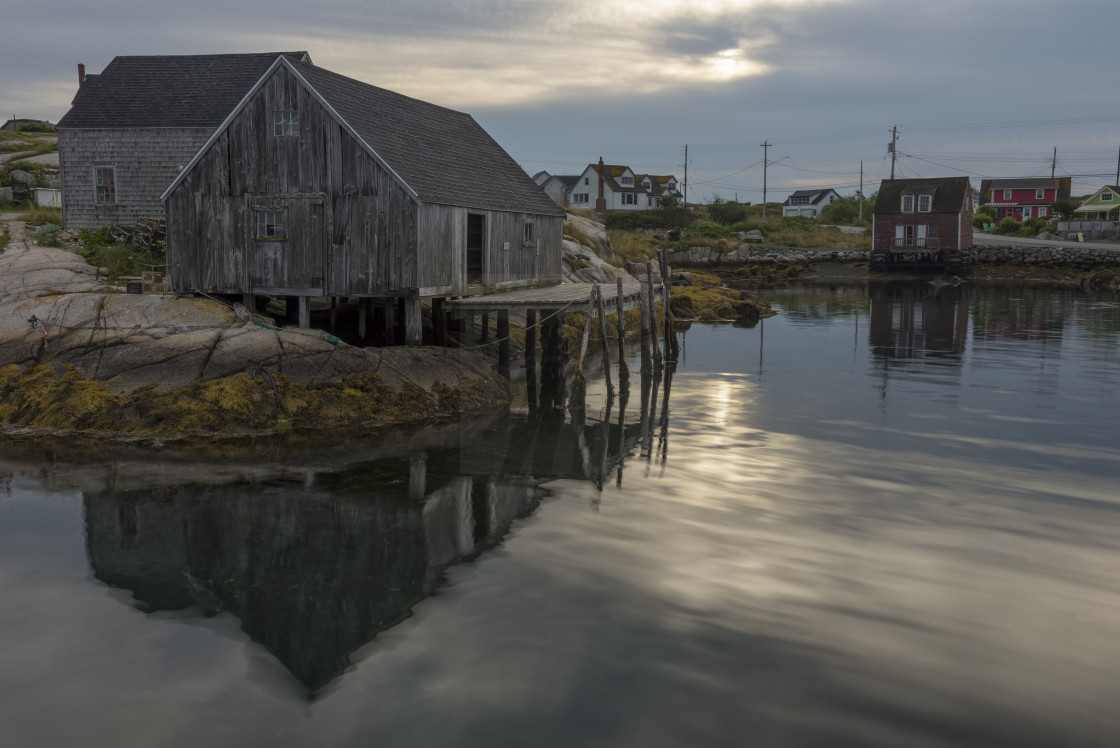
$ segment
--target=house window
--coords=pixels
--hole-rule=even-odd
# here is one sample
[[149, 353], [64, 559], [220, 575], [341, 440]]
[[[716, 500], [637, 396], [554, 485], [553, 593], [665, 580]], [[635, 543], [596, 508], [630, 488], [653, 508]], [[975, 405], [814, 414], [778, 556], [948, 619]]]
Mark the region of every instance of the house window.
[[932, 195], [926, 194], [918, 195], [918, 212], [931, 212], [932, 206]]
[[257, 210], [256, 215], [256, 225], [255, 238], [259, 240], [284, 240], [286, 236], [285, 210]]
[[1113, 193], [1109, 192], [1105, 192], [1101, 194], [1100, 199], [1103, 202], [1108, 202], [1113, 200]]
[[1045, 189], [1036, 189], [1035, 196], [1035, 200], [1043, 200], [1045, 196]]
[[625, 186], [633, 186], [634, 181], [633, 177], [629, 177], [623, 176], [625, 177], [621, 177], [621, 184]]
[[626, 205], [637, 205], [637, 197], [635, 193], [621, 193], [621, 204]]
[[298, 135], [299, 129], [299, 111], [273, 111], [273, 127], [274, 135], [279, 136], [294, 136]]
[[585, 186], [589, 185], [589, 178], [587, 177], [585, 177], [583, 181]]
[[1041, 205], [1038, 209], [1038, 217], [1042, 218], [1048, 216], [1048, 208]]
[[115, 178], [115, 172], [114, 167], [95, 167], [95, 195], [97, 204], [116, 204]]
[[1031, 207], [1024, 207], [1023, 210], [1022, 214], [1024, 219], [1030, 218], [1031, 216]]
[[523, 226], [523, 233], [522, 246], [535, 246], [536, 241], [535, 230], [535, 225], [533, 221], [527, 220]]
[[1003, 189], [1003, 200], [1008, 201], [1012, 199], [1012, 190], [1008, 189]]
[[571, 201], [574, 204], [585, 204], [589, 202], [589, 193], [573, 193]]
[[903, 195], [901, 203], [901, 212], [908, 213], [914, 212], [914, 195]]
[[935, 238], [938, 234], [937, 229], [937, 224], [932, 224], [927, 226], [927, 237], [931, 238]]

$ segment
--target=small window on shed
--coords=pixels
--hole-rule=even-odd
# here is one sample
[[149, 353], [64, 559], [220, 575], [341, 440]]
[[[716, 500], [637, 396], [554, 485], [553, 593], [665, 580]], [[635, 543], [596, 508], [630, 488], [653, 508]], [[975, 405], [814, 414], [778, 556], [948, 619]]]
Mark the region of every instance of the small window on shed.
[[115, 179], [115, 172], [114, 167], [96, 167], [95, 172], [95, 181], [96, 203], [101, 204], [112, 204], [116, 203]]
[[299, 129], [299, 111], [273, 111], [273, 121], [274, 135], [279, 136], [294, 136], [298, 135]]
[[534, 246], [536, 242], [535, 223], [530, 220], [526, 220], [523, 227], [523, 246]]
[[926, 194], [918, 195], [918, 212], [931, 212], [932, 208], [932, 195]]
[[286, 231], [285, 210], [257, 210], [256, 215], [256, 225], [255, 238], [259, 240], [282, 240], [286, 238]]
[[914, 212], [914, 195], [903, 195], [901, 201], [901, 212], [908, 213]]

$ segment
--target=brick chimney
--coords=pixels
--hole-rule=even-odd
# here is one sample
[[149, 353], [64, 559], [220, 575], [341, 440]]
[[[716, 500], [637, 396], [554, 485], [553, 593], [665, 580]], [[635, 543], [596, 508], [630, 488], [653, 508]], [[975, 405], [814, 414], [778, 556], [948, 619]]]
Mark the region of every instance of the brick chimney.
[[596, 202], [596, 210], [606, 210], [606, 203], [604, 193], [604, 163], [602, 157], [600, 157], [598, 165], [598, 194]]
[[79, 62], [78, 67], [78, 74], [79, 86], [83, 85], [86, 77], [85, 65]]

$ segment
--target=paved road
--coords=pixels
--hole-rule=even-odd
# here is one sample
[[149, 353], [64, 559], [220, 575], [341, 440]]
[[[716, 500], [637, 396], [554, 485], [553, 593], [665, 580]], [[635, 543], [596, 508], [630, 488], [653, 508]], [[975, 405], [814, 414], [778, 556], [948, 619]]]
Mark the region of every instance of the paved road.
[[1120, 250], [1120, 242], [1101, 241], [1091, 242], [1083, 242], [1059, 240], [1044, 240], [1005, 236], [987, 233], [974, 232], [974, 245], [1004, 246], [1039, 246], [1108, 249]]

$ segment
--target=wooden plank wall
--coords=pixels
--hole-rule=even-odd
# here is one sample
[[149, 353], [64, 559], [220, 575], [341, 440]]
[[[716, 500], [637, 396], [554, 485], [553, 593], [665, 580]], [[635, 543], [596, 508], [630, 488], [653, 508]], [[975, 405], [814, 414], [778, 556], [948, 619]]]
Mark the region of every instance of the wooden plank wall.
[[[560, 266], [563, 218], [514, 212], [478, 210], [455, 206], [425, 204], [421, 210], [417, 258], [419, 286], [431, 295], [463, 295], [480, 289], [468, 289], [465, 283], [465, 255], [467, 215], [483, 213], [486, 217], [486, 235], [483, 260], [484, 273], [482, 290], [552, 284], [561, 281]], [[532, 220], [536, 225], [536, 243], [525, 247], [522, 241], [525, 221]]]
[[[388, 296], [404, 294], [416, 288], [416, 226], [418, 206], [407, 193], [288, 71], [278, 68], [168, 198], [168, 278], [176, 290], [197, 289], [221, 293], [247, 293], [254, 287], [320, 289], [324, 296]], [[286, 208], [288, 238], [284, 241], [254, 240], [256, 208]], [[300, 135], [286, 137], [273, 135], [273, 111], [299, 110]]]

